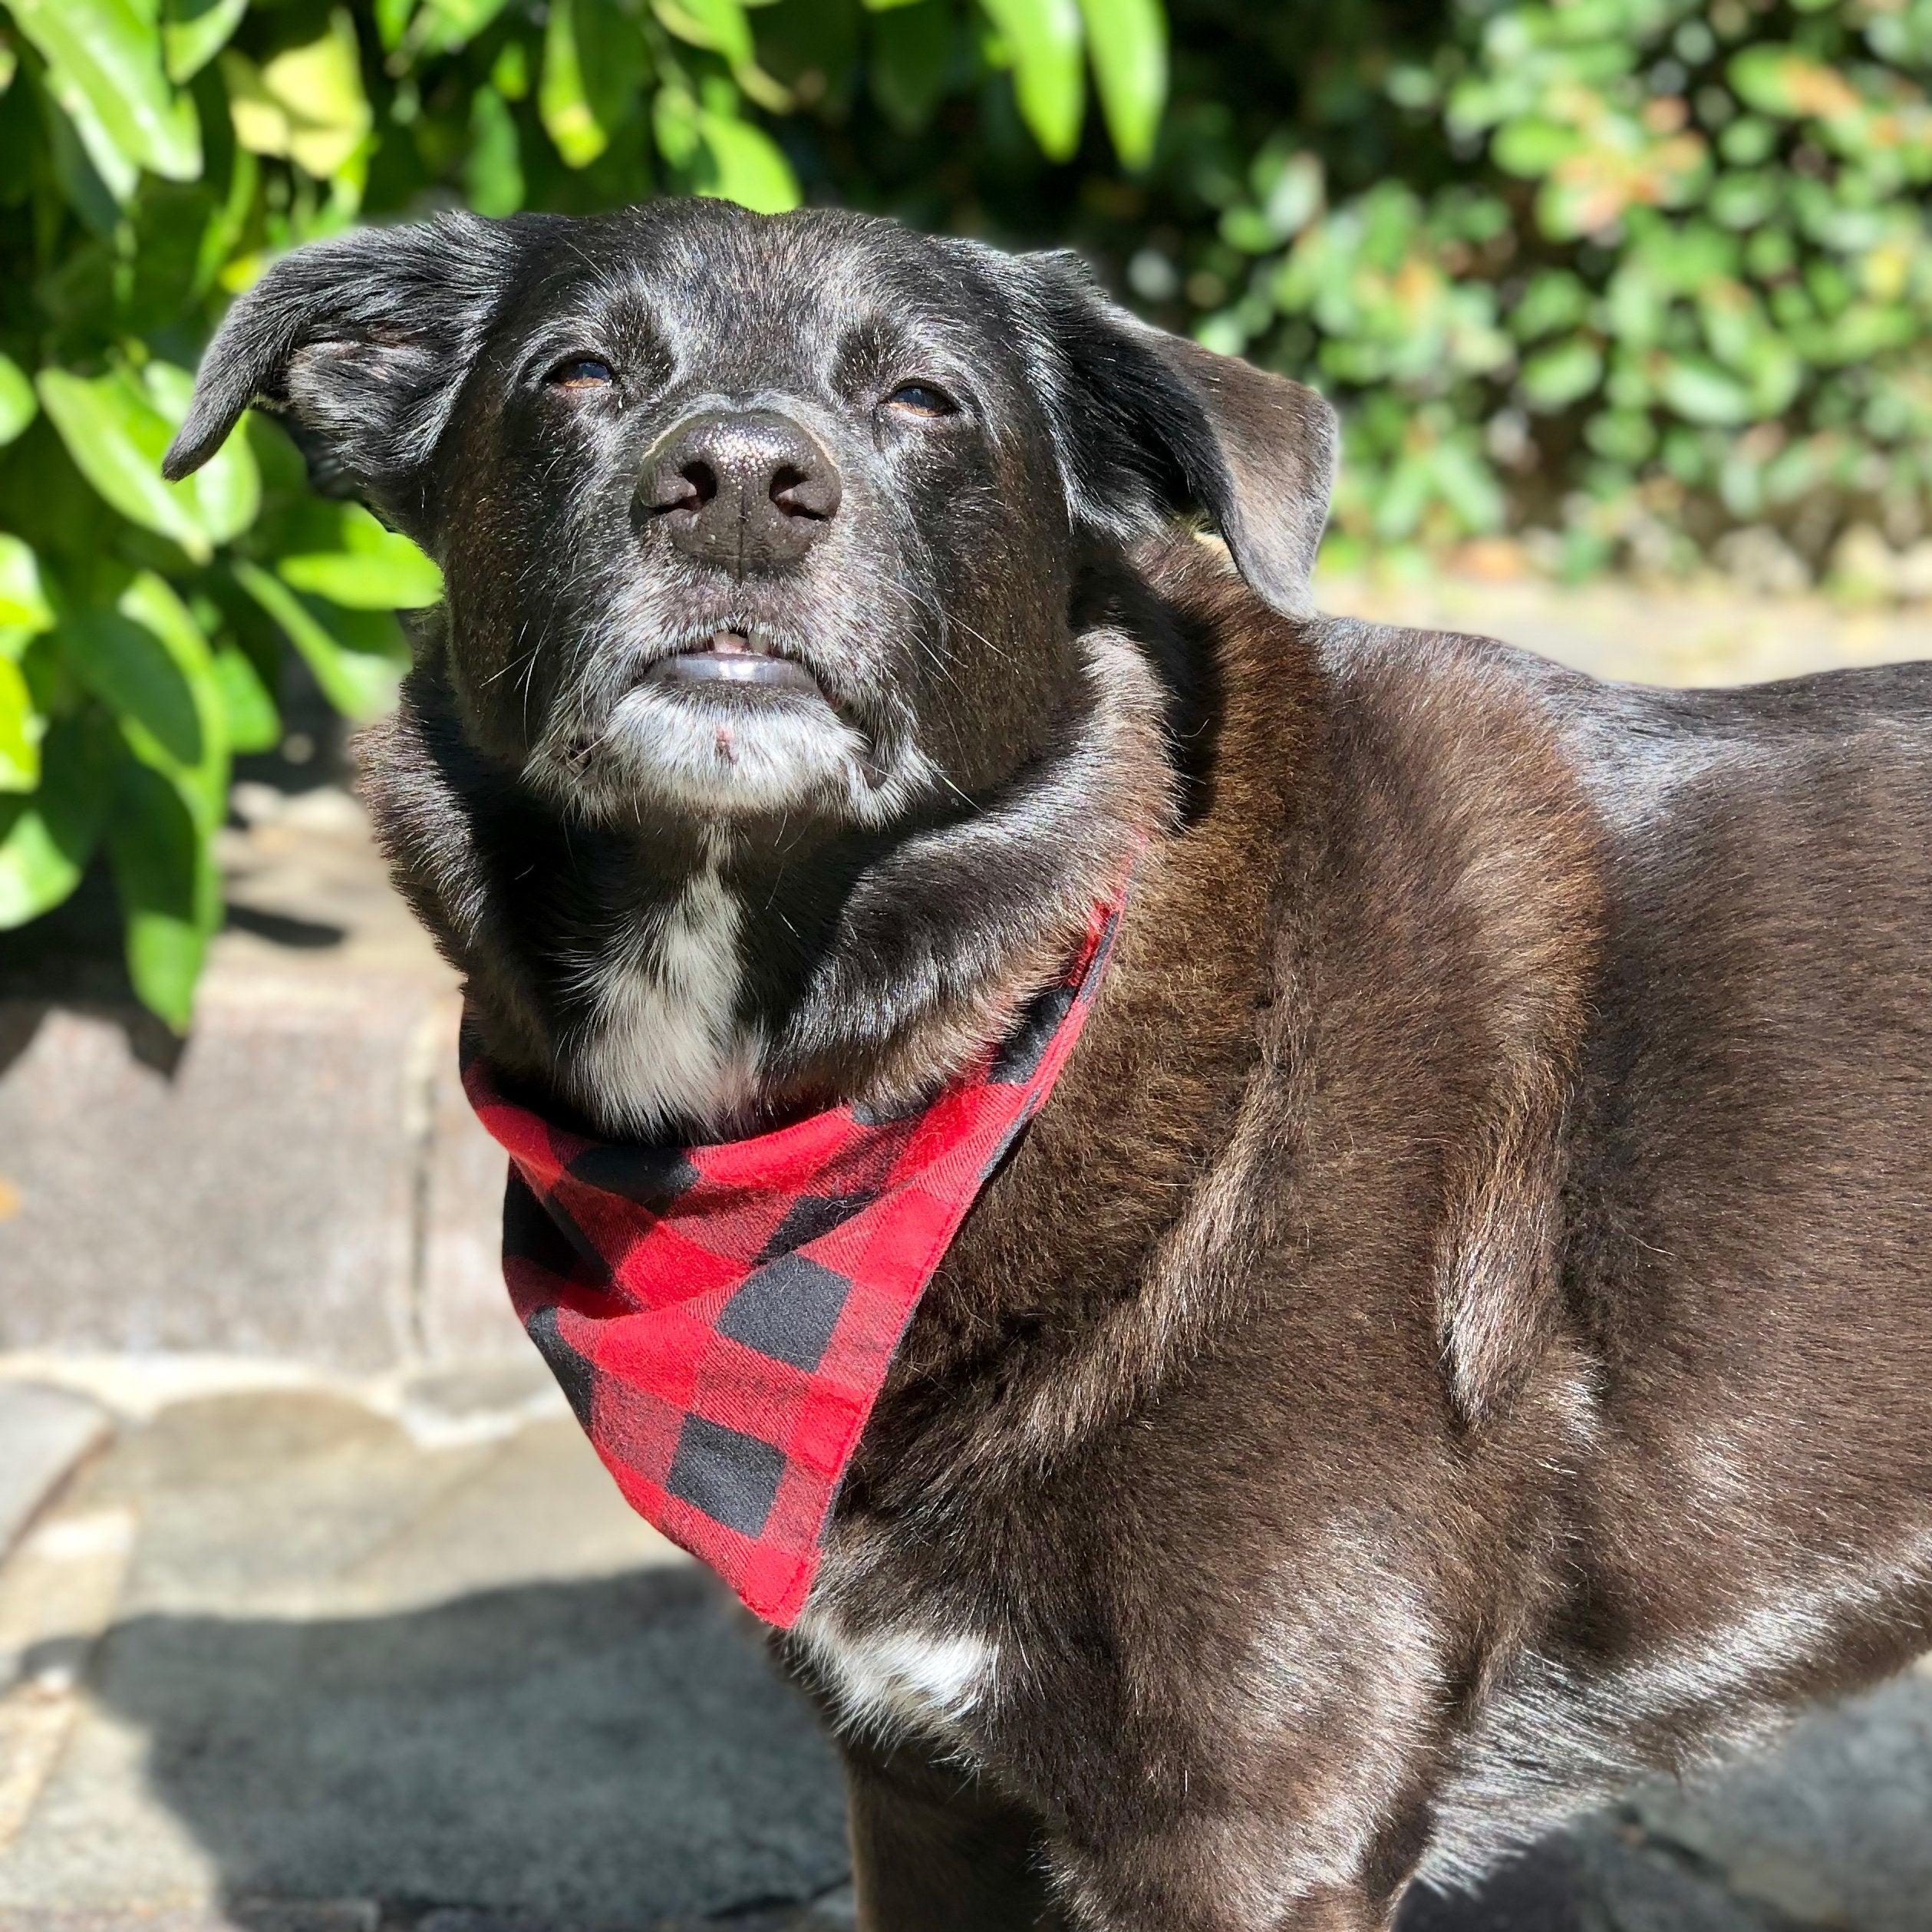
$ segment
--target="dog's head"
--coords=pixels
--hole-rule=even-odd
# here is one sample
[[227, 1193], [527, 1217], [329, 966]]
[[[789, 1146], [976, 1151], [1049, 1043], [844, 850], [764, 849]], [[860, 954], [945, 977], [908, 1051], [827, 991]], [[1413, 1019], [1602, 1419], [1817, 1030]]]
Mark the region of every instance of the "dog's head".
[[822, 212], [763, 219], [716, 202], [685, 200], [589, 219], [453, 217], [319, 242], [287, 257], [236, 304], [208, 354], [166, 473], [180, 477], [209, 457], [252, 401], [288, 412], [312, 455], [443, 565], [450, 613], [447, 674], [471, 741], [573, 815], [615, 825], [649, 806], [710, 819], [804, 819], [875, 826], [947, 795], [984, 793], [1040, 750], [1081, 672], [1069, 607], [1082, 568], [1179, 513], [1205, 513], [1255, 592], [1279, 610], [1302, 609], [1334, 462], [1332, 417], [1311, 391], [1144, 326], [1103, 298], [1070, 256], [1014, 257], [870, 219]]

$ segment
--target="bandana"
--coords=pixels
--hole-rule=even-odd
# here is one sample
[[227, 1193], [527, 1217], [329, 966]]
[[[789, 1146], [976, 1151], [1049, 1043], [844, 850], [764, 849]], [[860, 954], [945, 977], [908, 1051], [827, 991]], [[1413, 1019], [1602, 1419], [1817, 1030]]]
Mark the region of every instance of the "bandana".
[[756, 1615], [783, 1628], [795, 1621], [810, 1589], [834, 1498], [912, 1312], [980, 1190], [1051, 1090], [1083, 1027], [1119, 915], [1118, 902], [1096, 908], [1082, 950], [1063, 978], [1030, 1002], [1005, 1040], [919, 1109], [890, 1119], [845, 1106], [744, 1141], [688, 1146], [602, 1142], [562, 1129], [509, 1100], [465, 1031], [463, 1078], [472, 1106], [511, 1159], [503, 1225], [505, 1275], [517, 1312], [628, 1502], [663, 1533], [711, 1567]]

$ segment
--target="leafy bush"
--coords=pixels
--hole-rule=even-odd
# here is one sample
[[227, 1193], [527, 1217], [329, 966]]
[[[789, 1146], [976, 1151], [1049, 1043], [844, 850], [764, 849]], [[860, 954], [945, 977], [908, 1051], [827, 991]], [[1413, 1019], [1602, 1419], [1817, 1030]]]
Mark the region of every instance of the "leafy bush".
[[1260, 149], [1242, 196], [1222, 213], [1220, 237], [1250, 257], [1237, 298], [1201, 322], [1206, 338], [1307, 372], [1344, 406], [1350, 460], [1332, 544], [1343, 554], [1525, 526], [1544, 532], [1542, 550], [1578, 574], [1619, 558], [1651, 567], [1685, 566], [1732, 526], [1777, 530], [1792, 562], [1817, 569], [1847, 525], [1879, 525], [1901, 545], [1923, 539], [1932, 464], [1932, 262], [1921, 197], [1932, 173], [1932, 6], [1922, 1], [1572, 0], [1470, 11], [1425, 59], [1386, 69], [1383, 92], [1440, 138], [1437, 179], [1421, 188], [1393, 179], [1323, 207], [1320, 153]]
[[275, 252], [351, 223], [449, 206], [588, 210], [658, 192], [723, 193], [761, 209], [832, 200], [1019, 245], [1071, 241], [1152, 318], [1314, 381], [1343, 407], [1348, 449], [1329, 556], [1412, 565], [1460, 541], [1511, 530], [1550, 569], [1683, 568], [1712, 548], [1794, 581], [1837, 567], [1885, 588], [1926, 569], [1932, 436], [1932, 265], [1921, 202], [1932, 169], [1932, 0], [2, 0], [0, 8], [0, 927], [54, 906], [104, 849], [126, 912], [129, 971], [142, 998], [180, 1027], [220, 903], [212, 854], [233, 755], [275, 745], [289, 675], [355, 714], [383, 704], [404, 654], [394, 612], [434, 601], [434, 567], [358, 507], [314, 496], [288, 439], [259, 421], [179, 489], [157, 467], [213, 319]]

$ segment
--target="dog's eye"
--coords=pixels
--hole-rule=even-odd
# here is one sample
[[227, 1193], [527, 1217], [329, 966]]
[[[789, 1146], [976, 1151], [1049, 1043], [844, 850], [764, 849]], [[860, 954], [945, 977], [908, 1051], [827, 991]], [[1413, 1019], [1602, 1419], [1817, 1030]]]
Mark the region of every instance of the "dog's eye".
[[932, 384], [914, 382], [901, 384], [885, 398], [887, 406], [905, 414], [921, 417], [935, 417], [955, 414], [957, 407], [953, 400]]
[[565, 359], [550, 371], [546, 380], [553, 386], [576, 390], [609, 384], [615, 379], [610, 366], [602, 359], [593, 357], [577, 356]]

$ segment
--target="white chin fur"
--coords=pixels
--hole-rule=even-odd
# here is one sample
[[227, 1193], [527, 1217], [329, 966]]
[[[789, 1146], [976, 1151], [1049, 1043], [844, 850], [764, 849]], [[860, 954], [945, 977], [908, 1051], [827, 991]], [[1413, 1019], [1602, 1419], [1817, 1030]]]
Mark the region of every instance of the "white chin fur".
[[704, 816], [786, 813], [812, 803], [834, 806], [862, 823], [887, 816], [896, 785], [876, 788], [867, 780], [865, 740], [827, 707], [786, 703], [725, 707], [638, 687], [626, 693], [612, 710], [592, 757], [574, 770], [546, 744], [533, 758], [532, 773], [591, 809], [621, 816], [638, 796]]

